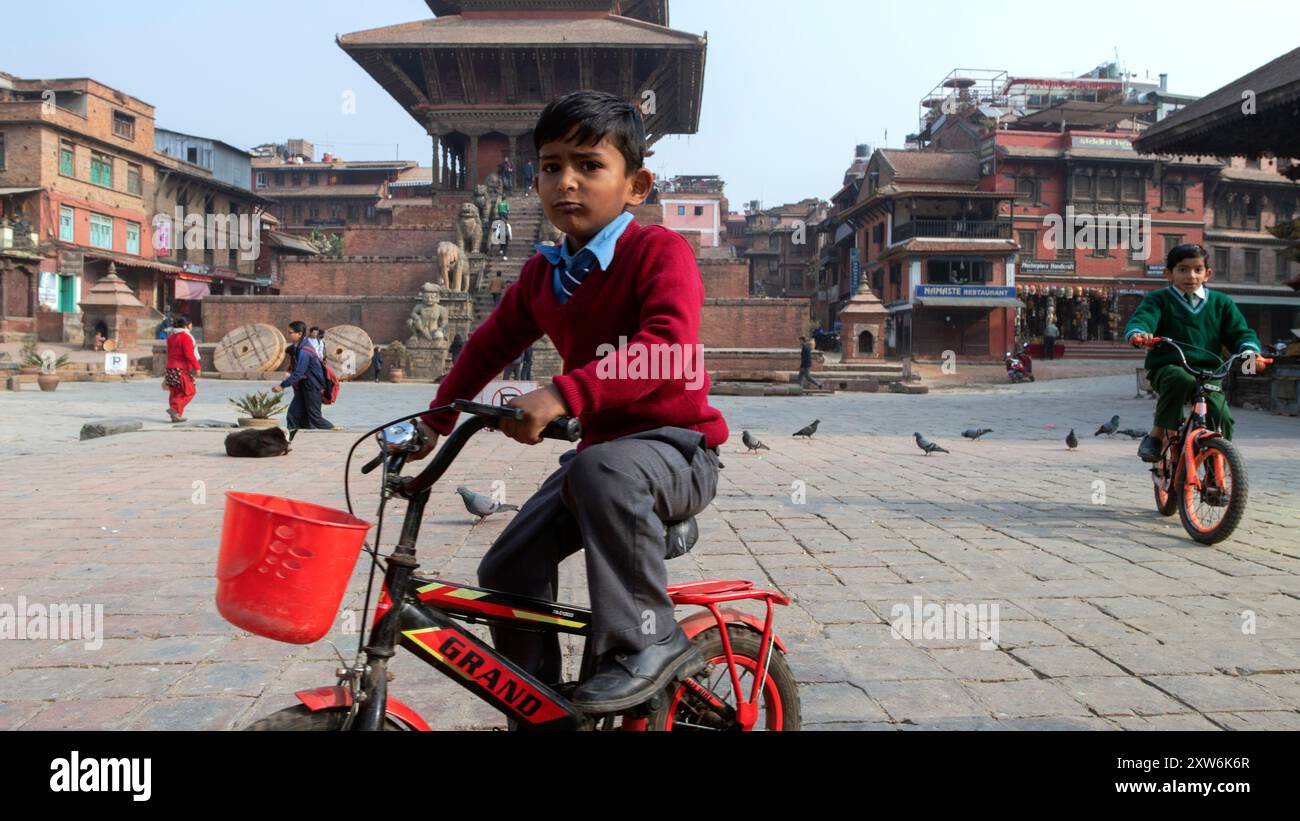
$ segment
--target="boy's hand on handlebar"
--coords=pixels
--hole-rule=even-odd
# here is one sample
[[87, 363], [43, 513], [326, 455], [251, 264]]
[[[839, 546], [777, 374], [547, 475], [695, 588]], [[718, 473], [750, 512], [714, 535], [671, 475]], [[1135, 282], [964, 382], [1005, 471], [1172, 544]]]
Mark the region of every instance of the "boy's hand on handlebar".
[[554, 419], [568, 415], [569, 411], [559, 391], [552, 385], [513, 399], [507, 403], [507, 407], [518, 408], [524, 410], [524, 420], [502, 419], [498, 420], [498, 430], [511, 438], [524, 444], [535, 445], [542, 441], [541, 432]]
[[413, 452], [407, 457], [407, 461], [418, 461], [424, 459], [435, 449], [439, 434], [421, 420], [417, 420], [416, 425], [418, 430], [421, 435], [423, 443], [419, 450]]
[[1136, 348], [1140, 348], [1149, 347], [1153, 337], [1149, 334], [1141, 333], [1137, 333], [1129, 337], [1129, 344]]
[[1262, 373], [1273, 360], [1258, 353], [1250, 352], [1245, 352], [1248, 354], [1243, 360], [1243, 373], [1250, 374], [1257, 374]]

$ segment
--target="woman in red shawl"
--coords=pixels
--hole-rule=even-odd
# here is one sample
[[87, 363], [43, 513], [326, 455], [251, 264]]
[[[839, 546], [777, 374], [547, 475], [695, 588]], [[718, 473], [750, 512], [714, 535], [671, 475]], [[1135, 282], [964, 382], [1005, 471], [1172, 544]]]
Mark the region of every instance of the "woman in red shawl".
[[196, 393], [195, 379], [200, 367], [197, 345], [191, 333], [192, 322], [186, 315], [179, 315], [175, 319], [167, 340], [167, 353], [164, 383], [169, 388], [170, 396], [168, 412], [172, 422], [184, 422], [184, 410]]

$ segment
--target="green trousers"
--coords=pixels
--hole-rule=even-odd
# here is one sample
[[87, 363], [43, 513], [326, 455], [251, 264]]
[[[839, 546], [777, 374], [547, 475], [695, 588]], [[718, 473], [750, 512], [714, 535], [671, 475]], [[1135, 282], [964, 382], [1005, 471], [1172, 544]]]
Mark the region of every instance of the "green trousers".
[[[1148, 372], [1148, 379], [1157, 396], [1155, 424], [1170, 431], [1178, 430], [1181, 426], [1184, 406], [1193, 399], [1197, 380], [1178, 365], [1165, 365]], [[1220, 426], [1225, 439], [1232, 440], [1233, 420], [1223, 391], [1207, 393], [1208, 426]], [[1215, 380], [1209, 384], [1221, 385], [1221, 380]]]

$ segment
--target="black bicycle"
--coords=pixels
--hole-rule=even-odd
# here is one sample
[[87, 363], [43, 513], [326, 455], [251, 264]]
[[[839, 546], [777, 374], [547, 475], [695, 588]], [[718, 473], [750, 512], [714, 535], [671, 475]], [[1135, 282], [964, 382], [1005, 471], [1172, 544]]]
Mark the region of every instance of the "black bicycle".
[[[355, 660], [350, 664], [341, 656], [335, 685], [296, 692], [300, 704], [268, 716], [245, 728], [251, 730], [430, 730], [422, 716], [389, 693], [388, 662], [401, 646], [522, 726], [543, 730], [614, 729], [633, 730], [798, 730], [801, 722], [798, 689], [774, 626], [773, 607], [790, 603], [786, 596], [743, 581], [704, 581], [668, 586], [674, 604], [703, 607], [678, 623], [701, 651], [703, 667], [686, 671], [642, 704], [615, 715], [590, 715], [578, 711], [568, 699], [580, 682], [568, 682], [554, 689], [526, 672], [460, 624], [502, 624], [543, 632], [590, 636], [591, 610], [417, 575], [416, 543], [431, 490], [474, 434], [504, 418], [522, 419], [518, 409], [458, 401], [433, 411], [455, 410], [469, 414], [419, 476], [404, 478], [400, 474], [410, 455], [424, 445], [413, 414], [363, 436], [353, 448], [376, 433], [382, 452], [361, 470], [366, 473], [384, 467], [377, 533], [369, 551], [373, 561], [362, 623], [367, 623], [376, 567], [384, 566], [383, 584], [367, 639], [364, 629]], [[395, 497], [407, 501], [399, 542], [389, 555], [379, 555], [384, 506]], [[667, 525], [666, 556], [688, 552], [699, 536], [694, 518]], [[562, 418], [546, 426], [542, 437], [572, 442], [581, 438], [577, 419]], [[723, 605], [740, 600], [758, 600], [766, 603], [766, 619]], [[593, 674], [599, 660], [585, 641], [579, 681]]]

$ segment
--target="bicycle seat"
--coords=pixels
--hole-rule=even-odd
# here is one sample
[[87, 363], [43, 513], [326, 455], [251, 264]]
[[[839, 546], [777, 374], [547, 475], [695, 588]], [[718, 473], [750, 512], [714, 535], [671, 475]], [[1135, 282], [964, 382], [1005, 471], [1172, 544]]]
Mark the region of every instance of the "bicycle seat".
[[677, 522], [667, 522], [666, 547], [665, 560], [672, 559], [688, 553], [695, 545], [698, 540], [699, 531], [696, 520], [693, 516], [685, 520]]

